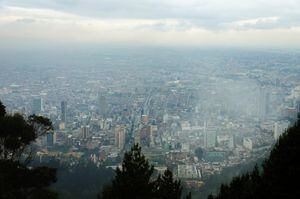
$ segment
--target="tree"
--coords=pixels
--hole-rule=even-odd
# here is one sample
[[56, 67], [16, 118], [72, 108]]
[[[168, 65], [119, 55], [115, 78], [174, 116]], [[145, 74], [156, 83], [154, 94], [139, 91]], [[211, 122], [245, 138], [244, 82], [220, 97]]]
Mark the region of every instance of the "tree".
[[192, 195], [190, 191], [187, 196], [186, 195], [185, 199], [192, 199]]
[[[98, 195], [98, 199], [142, 199], [180, 199], [182, 195], [182, 187], [180, 181], [173, 179], [173, 175], [170, 170], [166, 170], [163, 175], [164, 176], [158, 175], [157, 179], [153, 179], [152, 175], [154, 171], [154, 167], [152, 166], [141, 152], [141, 147], [137, 144], [135, 144], [130, 151], [125, 153], [124, 158], [122, 164], [122, 169], [117, 168], [115, 177], [112, 181], [111, 185], [107, 186], [103, 189], [102, 193]], [[192, 197], [188, 194], [187, 199], [189, 199]]]
[[149, 164], [148, 160], [146, 160], [145, 156], [141, 154], [141, 147], [137, 144], [135, 144], [130, 151], [125, 153], [122, 165], [122, 169], [117, 168], [115, 177], [112, 181], [112, 185], [105, 187], [101, 195], [98, 196], [98, 198], [107, 199], [139, 199], [143, 198], [145, 199], [154, 197], [152, 192], [153, 188], [153, 184], [150, 180], [152, 173], [153, 175], [154, 167]]
[[57, 194], [47, 188], [50, 184], [56, 181], [56, 170], [51, 168], [45, 167], [30, 168], [28, 165], [31, 161], [33, 156], [32, 145], [36, 138], [48, 132], [52, 127], [50, 120], [40, 116], [29, 116], [26, 120], [22, 115], [18, 114], [10, 115], [6, 113], [5, 108], [0, 101], [0, 198], [6, 199], [22, 198], [26, 199], [28, 198], [32, 199], [37, 198], [57, 198]]
[[0, 100], [0, 117], [4, 117], [5, 113], [6, 115], [5, 107]]
[[173, 179], [173, 173], [168, 169], [164, 172], [163, 176], [159, 175], [157, 179], [154, 184], [155, 184], [155, 197], [158, 199], [180, 199], [182, 194], [182, 187], [180, 181], [176, 180]]
[[51, 188], [56, 191], [57, 191], [61, 199], [94, 199], [98, 192], [98, 188], [101, 187], [105, 184], [109, 183], [113, 177], [115, 171], [110, 168], [106, 169], [104, 165], [99, 167], [93, 163], [89, 162], [79, 162], [81, 163], [71, 166], [57, 166], [57, 177], [58, 181]]
[[202, 148], [200, 147], [199, 147], [195, 150], [195, 154], [198, 158], [200, 160], [203, 158], [204, 152]]
[[300, 177], [300, 127], [300, 117], [297, 122], [284, 133], [279, 139], [272, 150], [269, 157], [265, 161], [263, 164], [262, 171], [259, 170], [258, 166], [254, 167], [253, 171], [234, 178], [229, 185], [222, 185], [218, 194], [215, 196], [210, 195], [209, 199], [250, 199], [255, 198], [259, 199], [270, 198], [300, 198], [300, 193], [297, 182]]
[[298, 183], [294, 183], [300, 180], [300, 175], [300, 119], [298, 117], [298, 121], [292, 126], [281, 136], [271, 152], [269, 158], [265, 161], [263, 165], [263, 169], [262, 178], [264, 187], [263, 190], [269, 191], [268, 196], [274, 197], [287, 198], [300, 198], [300, 192]]

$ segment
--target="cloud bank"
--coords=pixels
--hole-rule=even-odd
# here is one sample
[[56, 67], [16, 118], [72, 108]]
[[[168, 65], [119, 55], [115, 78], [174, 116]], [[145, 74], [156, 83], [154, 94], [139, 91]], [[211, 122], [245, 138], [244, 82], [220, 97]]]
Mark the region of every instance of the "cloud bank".
[[21, 40], [27, 40], [31, 41], [42, 40], [51, 42], [55, 41], [108, 43], [113, 42], [149, 44], [198, 46], [209, 45], [263, 46], [300, 47], [300, 1], [294, 0], [275, 0], [271, 1], [255, 0], [183, 0], [125, 0], [121, 1], [113, 0], [46, 0], [42, 1], [34, 0], [23, 1], [19, 0], [0, 0], [0, 41]]

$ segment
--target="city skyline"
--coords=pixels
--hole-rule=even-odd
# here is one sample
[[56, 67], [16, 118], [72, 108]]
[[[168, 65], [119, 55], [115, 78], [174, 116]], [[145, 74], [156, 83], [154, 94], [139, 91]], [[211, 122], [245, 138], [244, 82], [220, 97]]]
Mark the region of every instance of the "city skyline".
[[[298, 177], [298, 162], [300, 96], [300, 0], [96, 0], [0, 0], [0, 179], [0, 198], [28, 198], [45, 197], [66, 199], [145, 198], [195, 198], [199, 199], [214, 198], [231, 192], [237, 198], [272, 194], [276, 196], [299, 195], [293, 183]], [[222, 182], [228, 182], [232, 178], [232, 182], [217, 191]]]

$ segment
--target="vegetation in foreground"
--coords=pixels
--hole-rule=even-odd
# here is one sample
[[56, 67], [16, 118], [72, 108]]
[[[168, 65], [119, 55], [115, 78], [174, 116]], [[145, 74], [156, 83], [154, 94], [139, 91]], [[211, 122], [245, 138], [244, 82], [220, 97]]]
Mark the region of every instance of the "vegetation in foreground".
[[48, 188], [50, 184], [56, 182], [56, 169], [50, 168], [45, 166], [32, 168], [28, 166], [32, 159], [33, 155], [33, 151], [31, 144], [40, 136], [52, 130], [52, 126], [50, 120], [46, 118], [34, 115], [30, 116], [26, 119], [21, 115], [19, 114], [10, 115], [6, 113], [5, 106], [0, 102], [0, 199], [54, 199], [59, 198], [57, 194]]
[[257, 199], [274, 198], [293, 199], [300, 198], [300, 191], [298, 187], [298, 182], [300, 178], [300, 117], [297, 122], [284, 133], [278, 140], [270, 154], [269, 158], [264, 161], [261, 171], [256, 165], [252, 171], [238, 177], [234, 177], [230, 183], [221, 185], [219, 192], [216, 196], [211, 195], [207, 198], [212, 199]]
[[[130, 151], [125, 153], [124, 158], [121, 169], [117, 168], [115, 177], [112, 181], [111, 185], [105, 187], [102, 192], [98, 195], [98, 199], [142, 199], [182, 199], [182, 190], [183, 188], [179, 180], [173, 180], [173, 175], [170, 170], [166, 170], [163, 175], [159, 175], [156, 179], [153, 179], [154, 166], [152, 166], [141, 152], [141, 147], [137, 144], [135, 144]], [[191, 198], [190, 194], [185, 198]]]
[[[4, 105], [0, 101], [0, 199], [36, 199], [40, 198], [47, 199], [57, 199], [59, 195], [48, 187], [56, 181], [56, 169], [45, 166], [35, 167], [30, 167], [29, 165], [33, 157], [32, 143], [40, 136], [44, 135], [53, 129], [50, 120], [46, 118], [34, 115], [27, 118], [19, 114], [10, 115], [6, 113]], [[297, 182], [299, 178], [300, 168], [300, 161], [299, 157], [300, 147], [300, 117], [293, 127], [291, 127], [281, 136], [271, 152], [269, 158], [264, 161], [261, 170], [256, 165], [251, 172], [233, 178], [231, 182], [227, 184], [222, 184], [218, 194], [209, 196], [208, 199], [236, 199], [285, 198], [292, 199], [300, 198], [300, 191]], [[103, 188], [102, 192], [98, 194], [98, 199], [181, 199], [183, 188], [180, 181], [174, 179], [171, 171], [167, 170], [156, 178], [153, 175], [154, 169], [142, 153], [140, 145], [134, 145], [129, 152], [125, 153], [121, 169], [117, 168], [115, 176], [110, 185]], [[184, 197], [191, 198], [191, 193]]]

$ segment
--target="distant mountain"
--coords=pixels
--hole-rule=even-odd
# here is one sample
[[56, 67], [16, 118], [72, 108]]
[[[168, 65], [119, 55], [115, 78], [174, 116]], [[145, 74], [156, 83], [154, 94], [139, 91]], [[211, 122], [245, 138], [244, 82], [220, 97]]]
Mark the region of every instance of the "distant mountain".
[[207, 199], [248, 199], [273, 198], [292, 199], [300, 198], [299, 180], [300, 178], [300, 117], [297, 122], [284, 133], [279, 139], [272, 150], [269, 157], [264, 162], [261, 170], [256, 166], [252, 171], [237, 177], [234, 177], [230, 183], [221, 185], [219, 192], [216, 196], [210, 195]]

